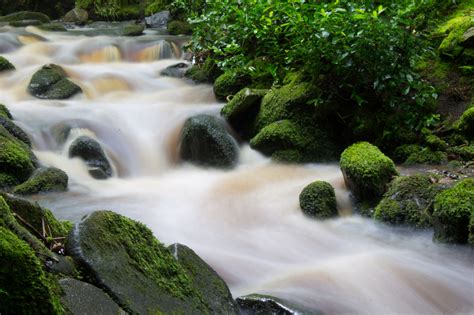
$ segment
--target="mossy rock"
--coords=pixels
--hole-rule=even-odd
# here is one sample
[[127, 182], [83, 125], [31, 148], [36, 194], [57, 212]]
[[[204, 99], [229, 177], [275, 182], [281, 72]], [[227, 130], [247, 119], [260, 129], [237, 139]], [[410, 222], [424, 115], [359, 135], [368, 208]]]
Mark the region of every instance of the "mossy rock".
[[10, 26], [17, 27], [37, 26], [44, 24], [41, 21], [37, 20], [20, 20], [18, 21], [13, 21], [9, 23]]
[[386, 156], [375, 146], [367, 142], [359, 142], [347, 148], [341, 155], [340, 164], [346, 185], [358, 201], [362, 202], [375, 203], [381, 198], [387, 189], [387, 185], [398, 173], [392, 160]]
[[255, 135], [254, 126], [256, 117], [260, 109], [261, 100], [268, 91], [269, 90], [259, 90], [244, 88], [235, 95], [221, 110], [221, 114], [229, 123], [245, 140]]
[[180, 148], [180, 155], [181, 159], [198, 165], [223, 168], [231, 168], [236, 165], [238, 158], [238, 148], [236, 142], [217, 118], [207, 115], [197, 115], [186, 120], [181, 133]]
[[0, 125], [1, 125], [14, 137], [25, 144], [29, 147], [31, 147], [31, 142], [28, 136], [24, 130], [19, 127], [10, 119], [0, 114]]
[[474, 26], [474, 22], [471, 16], [458, 16], [452, 19], [451, 19], [441, 26], [438, 30], [438, 34], [442, 34], [446, 35], [445, 39], [443, 40], [438, 49], [441, 56], [446, 57], [453, 59], [460, 57], [463, 53], [466, 46], [468, 49], [472, 39], [472, 34], [470, 35], [469, 30]]
[[65, 237], [72, 228], [72, 224], [69, 222], [62, 222], [56, 219], [50, 210], [41, 207], [36, 202], [32, 202], [26, 199], [9, 194], [4, 193], [0, 193], [1, 196], [9, 207], [11, 211], [24, 220], [30, 225], [27, 229], [30, 233], [36, 235], [36, 233], [43, 230], [43, 223], [51, 237]]
[[69, 148], [69, 157], [73, 158], [78, 157], [84, 160], [88, 167], [90, 175], [96, 179], [105, 179], [111, 177], [113, 172], [112, 167], [106, 155], [99, 142], [89, 137], [85, 136], [81, 136], [72, 142]]
[[381, 201], [375, 209], [374, 218], [380, 221], [396, 225], [408, 225], [420, 228], [427, 228], [432, 226], [432, 218], [434, 199], [440, 188], [432, 182], [429, 176], [420, 174], [410, 176], [398, 177], [391, 182], [388, 190]]
[[184, 269], [196, 289], [206, 301], [212, 314], [239, 314], [237, 304], [233, 299], [228, 287], [222, 278], [203, 260], [191, 249], [184, 245], [180, 244], [174, 244], [168, 247], [178, 262]]
[[437, 195], [435, 200], [433, 216], [434, 236], [434, 240], [441, 242], [452, 243], [467, 243], [469, 238], [469, 227], [471, 218], [474, 214], [474, 178], [469, 178], [459, 182], [452, 188], [446, 190]]
[[0, 125], [0, 173], [11, 175], [17, 179], [17, 183], [21, 182], [29, 178], [36, 166], [35, 157], [27, 145], [13, 137], [4, 127]]
[[57, 32], [66, 32], [67, 30], [62, 23], [47, 23], [45, 24], [39, 25], [38, 28], [44, 31]]
[[146, 27], [142, 24], [129, 24], [124, 27], [122, 31], [122, 36], [138, 36], [142, 35], [145, 28]]
[[299, 196], [299, 201], [300, 207], [305, 215], [316, 218], [321, 219], [331, 218], [337, 216], [337, 206], [335, 192], [333, 187], [328, 182], [320, 181], [316, 181], [306, 186], [302, 191]]
[[[0, 259], [1, 263], [0, 274], [0, 312], [3, 314], [31, 314], [32, 310], [35, 314], [59, 314], [63, 312], [57, 293], [54, 288], [53, 280], [47, 277], [43, 269], [41, 261], [35, 256], [35, 252], [23, 241], [16, 235], [6, 228], [0, 223]], [[0, 196], [0, 207], [6, 206]]]
[[210, 83], [215, 81], [222, 73], [217, 64], [215, 60], [211, 58], [207, 58], [202, 64], [195, 65], [189, 69], [185, 73], [185, 77], [199, 83]]
[[434, 151], [428, 148], [424, 148], [417, 152], [411, 153], [404, 163], [406, 165], [415, 165], [419, 164], [428, 165], [438, 165], [447, 163], [447, 153], [440, 151]]
[[295, 305], [292, 303], [279, 298], [267, 295], [257, 294], [251, 294], [244, 296], [238, 297], [236, 300], [240, 308], [242, 314], [264, 315], [268, 314], [283, 315], [295, 315], [299, 314], [312, 315], [322, 315], [323, 312], [308, 309]]
[[184, 21], [175, 20], [168, 22], [167, 28], [170, 35], [191, 35], [193, 30], [192, 31], [192, 27], [188, 22]]
[[214, 83], [214, 92], [216, 96], [219, 100], [226, 100], [228, 96], [234, 95], [238, 93], [242, 89], [247, 86], [251, 84], [251, 77], [247, 74], [237, 70], [228, 70], [217, 78]]
[[[254, 137], [250, 141], [250, 146], [255, 149], [267, 155], [273, 156], [274, 152], [279, 152], [278, 158], [280, 161], [293, 163], [327, 161], [335, 157], [335, 146], [329, 141], [327, 136], [320, 130], [307, 128], [289, 120], [282, 120], [270, 124], [265, 127]], [[298, 156], [302, 158], [301, 160], [294, 160], [292, 159], [284, 161], [284, 155], [280, 152], [289, 150], [294, 150], [299, 152]], [[288, 155], [288, 157], [293, 158], [293, 155]]]
[[448, 148], [448, 144], [443, 140], [437, 136], [432, 134], [427, 134], [425, 137], [425, 142], [427, 147], [434, 151], [444, 151]]
[[37, 20], [41, 22], [42, 23], [48, 23], [50, 22], [50, 18], [46, 15], [42, 13], [38, 12], [26, 11], [19, 11], [21, 12], [17, 12], [1, 17], [0, 18], [0, 22], [9, 22], [27, 20]]
[[10, 119], [14, 119], [13, 118], [10, 112], [6, 106], [2, 104], [0, 104], [0, 117], [6, 118], [12, 120]]
[[45, 65], [34, 74], [28, 86], [29, 93], [34, 96], [41, 99], [66, 99], [71, 97], [78, 93], [82, 92], [81, 88], [72, 82], [68, 80], [64, 71], [62, 68], [56, 65]]
[[203, 302], [203, 298], [194, 287], [192, 281], [183, 267], [177, 262], [168, 249], [155, 239], [151, 231], [142, 224], [110, 211], [98, 211], [87, 216], [79, 223], [69, 235], [66, 244], [67, 251], [82, 267], [85, 273], [95, 285], [103, 289], [126, 311], [135, 314], [188, 313], [209, 313], [208, 306]]
[[0, 57], [0, 72], [12, 70], [16, 70], [15, 69], [14, 65], [10, 63], [7, 59], [1, 56]]
[[63, 171], [57, 168], [51, 167], [42, 167], [35, 170], [30, 178], [25, 182], [19, 185], [14, 188], [13, 193], [21, 195], [29, 195], [41, 193], [56, 192], [62, 192], [67, 190], [68, 184], [68, 178], [67, 174]]
[[419, 153], [424, 148], [417, 144], [405, 144], [400, 146], [395, 149], [392, 155], [393, 160], [398, 163], [403, 163], [407, 160], [409, 156], [415, 153]]
[[469, 139], [474, 139], [474, 107], [470, 107], [465, 111], [459, 119], [456, 124], [456, 126], [459, 132], [463, 134]]
[[82, 25], [86, 24], [89, 19], [89, 15], [87, 11], [83, 9], [77, 7], [67, 12], [63, 19], [64, 22], [69, 23], [80, 25]]

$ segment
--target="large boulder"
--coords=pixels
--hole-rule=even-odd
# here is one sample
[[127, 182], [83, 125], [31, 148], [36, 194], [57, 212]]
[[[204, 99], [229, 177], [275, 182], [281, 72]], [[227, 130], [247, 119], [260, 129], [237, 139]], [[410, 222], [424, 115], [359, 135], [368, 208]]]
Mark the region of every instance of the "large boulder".
[[15, 70], [15, 69], [14, 65], [10, 63], [7, 59], [1, 56], [0, 57], [0, 72], [11, 70]]
[[375, 146], [367, 142], [359, 142], [349, 147], [341, 154], [340, 165], [346, 185], [358, 201], [362, 202], [375, 203], [381, 198], [387, 189], [388, 184], [398, 173], [392, 160], [386, 156]]
[[389, 185], [388, 191], [384, 195], [384, 197], [375, 209], [374, 218], [384, 222], [397, 225], [401, 224], [414, 226], [418, 228], [426, 228], [432, 226], [432, 218], [434, 198], [441, 188], [434, 184], [428, 175], [418, 174], [417, 175], [398, 177], [393, 180]]
[[228, 96], [234, 95], [242, 89], [247, 86], [251, 83], [251, 77], [247, 74], [240, 71], [232, 70], [228, 70], [217, 78], [214, 83], [214, 92], [216, 96], [219, 100], [226, 100]]
[[207, 115], [198, 115], [187, 119], [183, 127], [181, 135], [180, 154], [182, 160], [194, 163], [200, 165], [225, 168], [233, 167], [236, 165], [238, 157], [238, 148], [236, 142], [217, 118]]
[[302, 192], [300, 193], [299, 198], [300, 207], [305, 214], [312, 217], [323, 219], [334, 217], [338, 214], [337, 210], [337, 206], [335, 192], [333, 187], [328, 182], [320, 181], [315, 181], [304, 188]]
[[194, 314], [208, 313], [209, 309], [204, 297], [200, 295], [184, 268], [177, 262], [169, 250], [155, 238], [150, 230], [142, 224], [119, 215], [110, 211], [99, 211], [89, 215], [80, 222], [68, 236], [66, 248], [68, 253], [81, 265], [85, 272], [97, 286], [105, 290], [125, 311], [135, 314], [146, 314], [171, 313]]
[[170, 17], [170, 12], [166, 10], [154, 14], [148, 17], [145, 17], [145, 22], [148, 27], [155, 28], [166, 28]]
[[[0, 313], [5, 314], [27, 314], [33, 312], [40, 314], [61, 314], [62, 308], [55, 290], [52, 279], [47, 276], [43, 270], [41, 261], [35, 256], [35, 252], [22, 240], [16, 235], [4, 226], [0, 219], [0, 259], [1, 263], [0, 274]], [[5, 204], [0, 196], [0, 207]]]
[[112, 169], [111, 165], [106, 156], [104, 151], [101, 146], [99, 142], [89, 137], [85, 136], [81, 136], [73, 141], [69, 148], [69, 157], [73, 158], [78, 157], [84, 160], [89, 168], [89, 172], [94, 178], [99, 179], [104, 179], [108, 178], [112, 176]]
[[441, 242], [452, 243], [467, 243], [470, 237], [470, 223], [471, 219], [474, 215], [474, 178], [469, 178], [459, 182], [453, 187], [442, 192], [436, 196], [435, 200], [433, 216], [434, 236], [434, 240]]
[[82, 25], [86, 24], [89, 19], [89, 16], [87, 11], [76, 7], [68, 12], [66, 14], [63, 18], [63, 21], [67, 23], [77, 24], [78, 25]]
[[245, 140], [255, 135], [255, 119], [260, 109], [261, 100], [268, 91], [269, 90], [259, 90], [244, 88], [237, 93], [221, 110], [221, 114], [229, 123]]
[[29, 93], [34, 96], [41, 99], [66, 99], [71, 97], [78, 93], [82, 92], [81, 88], [72, 82], [67, 78], [66, 74], [62, 68], [53, 64], [44, 66], [34, 74], [28, 86]]
[[95, 314], [103, 314], [126, 315], [127, 313], [120, 308], [104, 291], [88, 283], [70, 278], [65, 278], [58, 281], [64, 294], [61, 298], [62, 303], [72, 315]]
[[53, 167], [42, 167], [37, 169], [36, 169], [28, 180], [14, 188], [13, 193], [21, 195], [29, 195], [41, 193], [56, 192], [62, 192], [67, 190], [68, 184], [68, 178], [67, 174], [63, 171], [57, 168]]
[[50, 18], [46, 15], [42, 13], [38, 12], [26, 11], [19, 11], [21, 12], [17, 12], [4, 16], [0, 17], [0, 22], [11, 22], [15, 21], [32, 20], [36, 20], [41, 22], [42, 23], [48, 23], [50, 22]]
[[182, 266], [191, 280], [194, 286], [205, 299], [212, 314], [239, 314], [237, 305], [233, 299], [228, 287], [222, 278], [203, 260], [191, 249], [184, 245], [180, 244], [174, 244], [168, 247], [181, 266]]
[[283, 315], [296, 315], [300, 314], [311, 315], [322, 315], [323, 313], [315, 310], [311, 310], [307, 309], [297, 306], [290, 302], [268, 295], [254, 294], [249, 295], [236, 298], [238, 304], [240, 308], [241, 314], [248, 315], [264, 315], [268, 314]]

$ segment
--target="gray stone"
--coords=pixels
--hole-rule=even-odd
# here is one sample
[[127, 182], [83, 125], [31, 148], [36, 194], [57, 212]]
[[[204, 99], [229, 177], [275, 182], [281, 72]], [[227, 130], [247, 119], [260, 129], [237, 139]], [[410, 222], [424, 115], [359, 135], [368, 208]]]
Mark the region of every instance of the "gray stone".
[[94, 178], [99, 179], [105, 179], [112, 176], [112, 169], [111, 165], [106, 156], [104, 151], [99, 143], [95, 140], [86, 136], [82, 136], [74, 140], [69, 149], [69, 157], [73, 158], [75, 157], [79, 157], [85, 161], [89, 168], [89, 172]]
[[79, 25], [85, 25], [89, 18], [88, 13], [87, 11], [79, 8], [75, 8], [71, 10], [63, 17], [63, 21], [67, 23], [71, 23]]
[[149, 27], [154, 28], [166, 28], [167, 26], [168, 21], [170, 18], [170, 12], [166, 10], [167, 11], [162, 11], [145, 18], [146, 25]]
[[160, 72], [161, 76], [165, 76], [177, 78], [183, 78], [186, 72], [189, 68], [189, 64], [181, 62], [176, 64], [169, 66]]

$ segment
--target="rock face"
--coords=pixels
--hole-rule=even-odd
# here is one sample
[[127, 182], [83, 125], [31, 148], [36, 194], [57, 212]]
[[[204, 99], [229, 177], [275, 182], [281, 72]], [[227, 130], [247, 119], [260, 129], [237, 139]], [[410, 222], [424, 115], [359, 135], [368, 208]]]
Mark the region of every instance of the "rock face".
[[98, 288], [90, 284], [70, 278], [60, 279], [59, 284], [64, 292], [64, 296], [61, 299], [62, 304], [74, 315], [93, 314], [103, 314], [126, 315], [127, 313], [120, 308], [108, 295]]
[[15, 67], [5, 58], [1, 56], [0, 57], [0, 72], [11, 70], [15, 70]]
[[398, 173], [392, 160], [386, 156], [375, 146], [366, 142], [359, 142], [346, 149], [341, 155], [340, 164], [346, 185], [358, 201], [371, 203], [376, 202], [380, 199], [387, 189], [387, 185]]
[[26, 195], [41, 193], [66, 191], [68, 186], [68, 178], [67, 174], [63, 171], [59, 169], [52, 167], [42, 167], [35, 170], [30, 178], [25, 182], [15, 187], [13, 191], [15, 194]]
[[66, 245], [67, 251], [81, 265], [97, 286], [104, 289], [125, 311], [135, 314], [175, 313], [194, 314], [209, 313], [209, 309], [205, 302], [205, 297], [201, 296], [194, 286], [186, 271], [179, 264], [172, 255], [170, 251], [155, 239], [151, 231], [142, 224], [109, 211], [100, 211], [91, 214], [75, 227], [68, 237]]
[[66, 99], [82, 91], [80, 87], [68, 80], [64, 71], [62, 68], [56, 65], [45, 65], [34, 74], [28, 86], [29, 93], [38, 98], [43, 99]]
[[174, 65], [169, 66], [160, 72], [161, 76], [165, 76], [177, 78], [183, 78], [186, 72], [189, 68], [189, 65], [185, 63], [181, 62]]
[[392, 224], [397, 224], [409, 225], [421, 228], [432, 227], [432, 218], [434, 198], [440, 190], [431, 180], [428, 175], [419, 175], [421, 174], [395, 178], [390, 184], [388, 190], [381, 201], [377, 206], [374, 213], [374, 218], [381, 221]]
[[69, 152], [69, 157], [73, 158], [78, 157], [85, 161], [89, 168], [89, 172], [91, 176], [97, 179], [104, 179], [108, 178], [112, 176], [112, 168], [106, 156], [104, 151], [99, 143], [95, 140], [86, 136], [82, 136], [73, 141], [74, 142], [70, 145]]
[[264, 315], [268, 314], [283, 315], [296, 315], [300, 314], [315, 315], [322, 315], [322, 312], [303, 309], [290, 303], [274, 297], [266, 295], [254, 294], [249, 295], [237, 298], [237, 302], [240, 308], [240, 314], [245, 315]]
[[322, 181], [316, 181], [305, 187], [299, 196], [300, 207], [306, 215], [313, 217], [322, 219], [334, 217], [338, 215], [335, 193], [334, 189], [329, 183]]
[[219, 100], [226, 100], [227, 96], [234, 95], [242, 89], [251, 83], [251, 77], [247, 74], [235, 71], [228, 71], [218, 77], [214, 83], [214, 92], [216, 96]]
[[466, 243], [474, 238], [470, 233], [472, 230], [470, 224], [474, 215], [474, 178], [469, 178], [459, 182], [452, 188], [446, 190], [437, 195], [435, 200], [433, 216], [434, 236], [434, 240], [441, 242], [452, 243]]
[[234, 167], [238, 158], [238, 150], [236, 142], [226, 130], [224, 126], [214, 117], [206, 115], [198, 115], [188, 119], [184, 124], [181, 135], [180, 154], [181, 158], [185, 161], [191, 162], [199, 165], [226, 168]]
[[194, 286], [205, 299], [210, 309], [212, 314], [238, 314], [238, 308], [226, 284], [218, 274], [190, 248], [180, 244], [174, 244], [168, 247], [173, 255], [184, 269], [190, 278]]
[[83, 25], [87, 23], [89, 16], [87, 11], [79, 8], [75, 8], [66, 13], [67, 14], [63, 17], [63, 21], [67, 23], [71, 23], [79, 25]]
[[166, 28], [168, 21], [170, 17], [170, 12], [168, 11], [162, 11], [145, 18], [145, 22], [148, 27], [155, 28]]

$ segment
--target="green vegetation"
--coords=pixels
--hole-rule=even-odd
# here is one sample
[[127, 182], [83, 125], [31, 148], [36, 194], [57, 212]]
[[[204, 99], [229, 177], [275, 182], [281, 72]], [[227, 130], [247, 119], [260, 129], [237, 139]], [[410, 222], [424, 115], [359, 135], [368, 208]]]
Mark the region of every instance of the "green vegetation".
[[31, 177], [25, 182], [19, 185], [14, 188], [13, 193], [21, 195], [28, 195], [40, 193], [66, 191], [68, 184], [68, 178], [67, 174], [63, 171], [53, 167], [48, 168], [40, 168], [34, 171]]
[[247, 74], [240, 71], [227, 71], [221, 75], [215, 80], [214, 87], [214, 92], [217, 97], [221, 100], [226, 100], [227, 97], [235, 94], [242, 89], [251, 83], [250, 76]]
[[337, 216], [337, 207], [335, 193], [334, 189], [329, 183], [322, 181], [315, 181], [304, 188], [302, 192], [300, 193], [299, 198], [300, 207], [305, 214], [312, 217], [323, 219], [329, 218]]
[[170, 35], [188, 35], [192, 34], [192, 27], [188, 22], [184, 21], [172, 20], [174, 21], [169, 22], [167, 26]]

